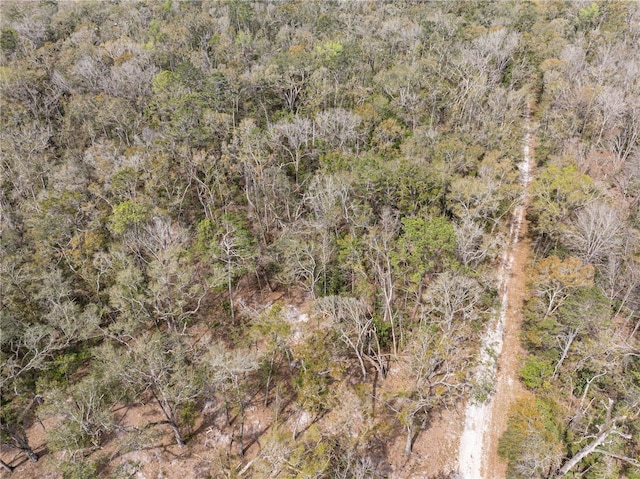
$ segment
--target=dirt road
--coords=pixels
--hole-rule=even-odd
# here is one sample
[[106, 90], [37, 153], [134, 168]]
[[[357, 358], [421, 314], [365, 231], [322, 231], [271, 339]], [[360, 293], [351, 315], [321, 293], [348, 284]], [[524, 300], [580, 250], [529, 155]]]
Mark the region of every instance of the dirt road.
[[506, 428], [509, 408], [525, 391], [518, 380], [519, 363], [522, 352], [519, 339], [526, 282], [525, 272], [529, 256], [529, 244], [526, 239], [527, 227], [525, 215], [529, 198], [528, 189], [533, 165], [532, 152], [533, 141], [531, 123], [527, 119], [527, 131], [523, 145], [523, 155], [519, 167], [521, 173], [522, 195], [512, 217], [508, 243], [503, 255], [499, 276], [500, 310], [483, 337], [481, 354], [476, 379], [479, 383], [492, 383], [492, 394], [483, 401], [470, 400], [465, 413], [465, 425], [459, 448], [459, 472], [461, 479], [501, 479], [506, 477], [506, 465], [497, 454], [499, 438]]

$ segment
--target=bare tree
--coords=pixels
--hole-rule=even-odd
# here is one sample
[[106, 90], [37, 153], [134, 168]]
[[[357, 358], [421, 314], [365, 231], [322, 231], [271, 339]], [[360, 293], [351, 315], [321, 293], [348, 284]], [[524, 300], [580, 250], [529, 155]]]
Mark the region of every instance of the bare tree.
[[312, 151], [310, 148], [313, 138], [313, 126], [311, 120], [296, 115], [292, 121], [281, 121], [271, 126], [269, 130], [269, 135], [276, 148], [285, 151], [294, 167], [295, 177], [295, 185], [299, 186], [299, 173], [302, 159], [311, 155]]
[[244, 456], [244, 439], [245, 405], [246, 400], [243, 381], [249, 373], [257, 369], [259, 364], [253, 355], [239, 349], [229, 350], [222, 344], [212, 344], [203, 358], [204, 365], [208, 372], [209, 385], [214, 392], [218, 392], [222, 394], [225, 410], [227, 425], [231, 424], [231, 406], [235, 404], [238, 408], [239, 427], [238, 446], [239, 456]]
[[630, 108], [625, 116], [621, 126], [614, 130], [613, 134], [606, 138], [609, 149], [615, 154], [617, 161], [621, 164], [625, 164], [635, 152], [636, 156], [639, 149], [640, 129], [640, 107], [636, 106]]
[[333, 296], [328, 296], [315, 300], [314, 308], [331, 319], [340, 333], [340, 338], [354, 353], [359, 363], [364, 381], [367, 377], [367, 369], [364, 361], [370, 362], [376, 369], [383, 380], [386, 375], [386, 359], [382, 351], [378, 335], [370, 308], [362, 299]]
[[215, 255], [215, 259], [224, 265], [226, 276], [227, 290], [232, 322], [235, 325], [235, 308], [233, 296], [233, 282], [241, 273], [249, 268], [255, 255], [253, 239], [249, 232], [239, 220], [229, 215], [225, 215], [221, 220], [217, 236], [217, 251]]
[[627, 110], [624, 92], [619, 88], [611, 86], [606, 86], [600, 92], [596, 99], [600, 121], [599, 129], [595, 141], [596, 144], [602, 146], [603, 141], [603, 137], [611, 137], [613, 132], [620, 129], [622, 125], [622, 121]]
[[459, 177], [453, 180], [450, 187], [451, 191], [449, 196], [453, 203], [452, 208], [453, 212], [460, 218], [470, 218], [473, 220], [490, 220], [499, 209], [501, 197], [498, 193], [499, 184], [492, 178]]
[[475, 266], [481, 263], [486, 259], [491, 258], [499, 248], [502, 239], [498, 236], [485, 233], [483, 229], [479, 223], [465, 216], [459, 224], [455, 225], [456, 241], [456, 249], [457, 255], [461, 262], [466, 266]]
[[412, 390], [400, 413], [406, 432], [405, 453], [410, 455], [415, 435], [415, 428], [419, 425], [418, 421], [420, 417], [425, 423], [434, 407], [450, 406], [460, 399], [464, 390], [462, 379], [468, 363], [468, 356], [457, 348], [461, 339], [457, 333], [440, 328], [438, 333], [434, 334], [427, 329], [422, 329], [415, 332], [407, 350], [407, 367], [413, 378]]
[[178, 446], [182, 448], [185, 444], [184, 428], [191, 425], [184, 423], [183, 409], [198, 400], [203, 394], [203, 381], [201, 372], [192, 360], [193, 350], [184, 344], [184, 339], [175, 333], [155, 332], [155, 333], [137, 338], [124, 350], [106, 347], [101, 351], [101, 361], [110, 368], [112, 374], [137, 397], [146, 392], [150, 394], [162, 413], [164, 420], [149, 425], [167, 425], [171, 428]]
[[108, 75], [102, 75], [100, 83], [103, 90], [110, 95], [122, 97], [134, 101], [150, 94], [153, 77], [158, 73], [158, 69], [152, 62], [151, 53], [140, 45], [124, 37], [105, 42], [102, 46], [102, 53], [111, 60], [113, 64], [110, 68]]
[[39, 191], [45, 187], [47, 179], [51, 172], [51, 168], [46, 155], [53, 132], [50, 127], [36, 121], [23, 123], [18, 129], [7, 126], [0, 129], [0, 147], [3, 153], [0, 163], [0, 182], [7, 197], [11, 201], [23, 201], [28, 198], [36, 201]]
[[580, 259], [573, 257], [569, 257], [563, 260], [555, 256], [550, 256], [536, 263], [532, 272], [532, 284], [535, 289], [535, 294], [545, 298], [546, 303], [544, 317], [548, 317], [556, 311], [576, 288], [590, 286], [593, 284], [594, 268], [590, 265], [585, 265]]
[[454, 320], [458, 318], [463, 321], [471, 321], [477, 317], [476, 307], [480, 302], [482, 298], [482, 289], [476, 280], [458, 273], [447, 271], [440, 274], [434, 282], [429, 288], [426, 294], [427, 298], [428, 311], [439, 318], [446, 330], [452, 329]]
[[307, 228], [297, 234], [292, 230], [284, 231], [278, 242], [278, 248], [283, 258], [280, 271], [276, 275], [276, 279], [285, 284], [294, 284], [298, 282], [315, 298], [320, 285], [326, 286], [326, 280], [323, 285], [323, 278], [326, 278], [326, 269], [334, 248], [327, 233], [319, 235], [311, 228]]
[[598, 264], [604, 261], [607, 255], [618, 251], [622, 244], [624, 229], [624, 222], [615, 209], [604, 201], [597, 201], [589, 204], [577, 212], [575, 219], [571, 221], [570, 225], [564, 232], [564, 239], [568, 246], [575, 250], [585, 263]]
[[317, 136], [326, 142], [330, 148], [343, 150], [352, 144], [357, 140], [357, 129], [361, 122], [360, 116], [343, 109], [337, 108], [317, 113], [315, 120], [315, 125]]
[[396, 315], [394, 309], [394, 302], [396, 294], [396, 285], [394, 279], [394, 271], [392, 261], [395, 240], [400, 224], [396, 215], [389, 209], [384, 209], [378, 227], [372, 229], [367, 238], [367, 247], [365, 255], [370, 266], [381, 295], [384, 321], [391, 326], [393, 346], [393, 353], [398, 354], [398, 335], [396, 329]]
[[3, 351], [10, 351], [8, 355], [3, 354], [2, 374], [0, 378], [0, 388], [4, 388], [26, 374], [45, 369], [48, 363], [60, 352], [72, 345], [98, 336], [99, 314], [97, 306], [93, 304], [83, 308], [74, 300], [72, 286], [64, 279], [58, 269], [51, 271], [45, 271], [39, 279], [40, 290], [35, 297], [42, 309], [41, 322], [33, 324], [16, 317], [6, 317], [3, 326], [6, 339], [3, 345]]
[[349, 220], [351, 215], [351, 189], [348, 180], [344, 175], [336, 174], [327, 174], [317, 173], [312, 179], [307, 192], [304, 197], [304, 202], [309, 208], [313, 214], [314, 218], [314, 227], [320, 230], [330, 231], [335, 228], [338, 222], [343, 219]]
[[274, 164], [272, 156], [267, 155], [266, 140], [265, 134], [258, 127], [254, 119], [244, 118], [234, 132], [234, 138], [228, 149], [228, 154], [237, 161], [243, 178], [243, 186], [246, 200], [248, 204], [251, 218], [256, 218], [262, 243], [266, 245], [266, 237], [273, 226], [274, 218], [272, 214], [274, 208], [270, 207], [266, 195], [269, 186], [265, 179], [265, 174]]
[[480, 71], [486, 72], [492, 85], [498, 83], [501, 79], [519, 43], [519, 34], [515, 32], [509, 32], [507, 28], [501, 28], [489, 31], [486, 35], [481, 36], [474, 40], [471, 48], [467, 50], [471, 64]]
[[144, 248], [152, 258], [148, 265], [147, 270], [150, 279], [147, 289], [149, 296], [150, 309], [156, 321], [167, 324], [174, 331], [182, 330], [186, 327], [188, 319], [194, 316], [198, 311], [205, 293], [198, 279], [193, 267], [185, 262], [181, 255], [189, 239], [188, 231], [167, 219], [155, 217], [152, 221], [144, 226], [142, 237]]
[[118, 400], [116, 390], [107, 378], [92, 374], [80, 381], [63, 388], [58, 388], [44, 392], [44, 405], [39, 411], [40, 418], [49, 415], [56, 415], [61, 418], [60, 424], [55, 428], [47, 431], [48, 445], [51, 450], [62, 450], [73, 455], [83, 455], [100, 447], [103, 436], [114, 429], [115, 423], [112, 410]]

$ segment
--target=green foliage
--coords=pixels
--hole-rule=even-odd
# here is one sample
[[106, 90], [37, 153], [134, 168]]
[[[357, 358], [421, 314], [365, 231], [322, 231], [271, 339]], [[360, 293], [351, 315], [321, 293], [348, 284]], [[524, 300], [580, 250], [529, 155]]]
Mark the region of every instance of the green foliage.
[[508, 477], [527, 479], [532, 478], [543, 479], [557, 464], [560, 451], [556, 428], [556, 421], [553, 410], [544, 402], [528, 396], [518, 400], [509, 412], [507, 429], [500, 439], [498, 450], [501, 457], [508, 461]]
[[587, 7], [581, 8], [578, 12], [578, 16], [581, 24], [588, 28], [593, 28], [598, 22], [600, 15], [600, 9], [598, 3], [594, 2]]
[[89, 459], [82, 458], [82, 459], [62, 461], [57, 467], [62, 474], [62, 479], [97, 479], [100, 477], [98, 471], [98, 465]]
[[187, 433], [185, 439], [188, 440], [192, 433], [197, 419], [199, 417], [199, 413], [197, 405], [198, 404], [194, 401], [184, 403], [179, 411], [177, 421], [181, 428], [188, 432]]
[[252, 24], [255, 14], [254, 8], [250, 2], [243, 0], [230, 0], [227, 2], [229, 9], [230, 23], [230, 27], [237, 33], [244, 30], [251, 31]]
[[176, 88], [179, 84], [179, 75], [171, 71], [164, 70], [156, 75], [153, 81], [152, 86], [154, 93], [158, 94], [163, 93], [169, 93], [171, 89]]
[[28, 421], [31, 417], [35, 404], [32, 399], [25, 395], [16, 395], [12, 397], [7, 394], [3, 394], [0, 403], [0, 437], [4, 443], [11, 443], [11, 436], [14, 431], [24, 430], [28, 425]]
[[560, 167], [556, 164], [552, 164], [541, 172], [531, 185], [533, 200], [531, 207], [531, 216], [534, 221], [536, 231], [554, 238], [558, 237], [561, 227], [574, 211], [583, 206], [596, 195], [596, 189], [590, 176], [580, 173], [574, 165]]
[[316, 426], [312, 425], [304, 436], [304, 441], [297, 447], [293, 450], [291, 461], [297, 471], [289, 477], [296, 478], [314, 477], [323, 476], [329, 470], [331, 463], [331, 444], [321, 435]]
[[67, 385], [72, 377], [82, 365], [86, 363], [90, 356], [90, 352], [86, 349], [82, 349], [68, 348], [70, 349], [57, 356], [51, 361], [50, 365], [44, 373], [38, 378], [39, 389], [44, 390], [51, 387], [58, 387]]
[[112, 231], [116, 234], [121, 234], [130, 229], [140, 226], [143, 222], [149, 218], [149, 210], [145, 205], [131, 200], [127, 200], [114, 206], [110, 221]]
[[456, 268], [455, 251], [456, 239], [453, 224], [444, 217], [435, 217], [427, 220], [421, 217], [405, 217], [401, 219], [402, 233], [398, 241], [398, 249], [393, 258], [394, 266], [408, 278], [415, 288], [424, 280], [425, 276], [442, 270]]
[[133, 168], [129, 167], [125, 167], [113, 175], [111, 179], [111, 190], [116, 198], [123, 201], [128, 200], [133, 196], [135, 196], [137, 190], [142, 184], [139, 173]]
[[338, 61], [338, 57], [342, 54], [344, 48], [343, 44], [338, 41], [328, 41], [324, 43], [316, 46], [315, 50], [318, 55], [323, 63], [328, 66]]
[[378, 315], [373, 315], [373, 321], [374, 327], [377, 334], [380, 345], [383, 350], [389, 350], [392, 345], [392, 328], [391, 324]]
[[331, 150], [320, 155], [319, 162], [322, 168], [322, 170], [328, 173], [336, 173], [342, 171], [347, 170], [353, 160], [350, 156], [341, 151]]
[[533, 390], [544, 388], [547, 383], [550, 379], [554, 369], [550, 361], [533, 356], [529, 356], [525, 361], [520, 371], [520, 377], [524, 385]]
[[294, 357], [300, 361], [300, 366], [294, 379], [294, 385], [299, 403], [306, 409], [318, 415], [324, 412], [330, 408], [333, 400], [330, 387], [333, 382], [338, 371], [335, 370], [336, 364], [332, 361], [331, 350], [326, 347], [326, 339], [316, 334], [304, 345], [294, 352]]
[[49, 246], [69, 241], [80, 224], [84, 222], [84, 216], [82, 210], [82, 206], [86, 198], [83, 194], [77, 191], [65, 190], [61, 192], [57, 192], [40, 202], [41, 214], [33, 217], [31, 223], [32, 228], [31, 233], [41, 246], [47, 245]]
[[473, 400], [476, 404], [481, 404], [486, 402], [491, 396], [494, 391], [495, 386], [494, 382], [491, 378], [483, 377], [476, 381], [472, 385], [472, 391], [471, 396]]
[[19, 45], [19, 35], [14, 29], [9, 27], [4, 27], [0, 32], [0, 49], [6, 54], [10, 54], [15, 53]]
[[252, 324], [253, 335], [256, 339], [269, 338], [275, 346], [289, 336], [291, 332], [291, 327], [290, 323], [286, 321], [282, 303], [277, 301], [264, 313], [259, 316]]
[[388, 118], [380, 123], [373, 132], [372, 143], [375, 148], [382, 154], [389, 154], [398, 149], [406, 133], [405, 129], [401, 123], [394, 118]]
[[214, 222], [207, 218], [205, 218], [198, 223], [197, 226], [196, 241], [194, 245], [194, 248], [197, 253], [206, 253], [211, 246], [211, 244], [215, 239], [216, 228]]
[[600, 288], [593, 286], [589, 287], [578, 288], [562, 305], [557, 311], [558, 321], [565, 327], [573, 327], [578, 329], [588, 336], [590, 334], [609, 326], [612, 313], [610, 302], [604, 295]]
[[354, 159], [351, 168], [357, 175], [354, 182], [357, 194], [365, 198], [375, 214], [379, 214], [385, 206], [396, 209], [404, 216], [414, 215], [417, 211], [425, 211], [436, 214], [441, 213], [441, 203], [445, 190], [443, 179], [434, 169], [433, 165], [403, 158], [386, 160], [378, 156], [372, 155]]
[[[149, 24], [148, 31], [153, 43], [156, 44], [163, 43], [167, 39], [168, 35], [162, 31], [162, 27], [160, 22], [156, 19], [152, 19]], [[154, 80], [154, 88], [155, 86], [155, 78]]]

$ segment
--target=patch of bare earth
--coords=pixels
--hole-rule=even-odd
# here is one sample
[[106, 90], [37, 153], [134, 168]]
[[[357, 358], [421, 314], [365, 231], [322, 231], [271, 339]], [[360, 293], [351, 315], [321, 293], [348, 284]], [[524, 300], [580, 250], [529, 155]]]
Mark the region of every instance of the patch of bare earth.
[[[43, 458], [36, 462], [32, 462], [22, 453], [3, 444], [0, 448], [0, 458], [6, 463], [16, 468], [12, 474], [0, 469], [0, 478], [23, 479], [32, 479], [36, 478], [47, 479], [52, 479], [60, 476], [53, 471], [47, 471], [43, 466]], [[41, 422], [33, 425], [29, 428], [28, 433], [30, 444], [34, 451], [40, 456], [46, 457], [47, 453], [45, 437], [46, 435], [46, 430], [54, 427], [59, 420], [56, 418], [47, 418]]]
[[405, 440], [404, 433], [397, 436], [390, 447], [391, 469], [390, 479], [424, 479], [440, 477], [444, 477], [457, 470], [457, 455], [459, 440], [464, 424], [464, 411], [460, 411], [444, 409], [434, 413], [427, 427], [419, 433], [413, 445], [412, 454], [408, 456], [404, 454]]
[[[239, 457], [237, 417], [231, 417], [231, 425], [227, 425], [223, 406], [214, 401], [205, 404], [186, 447], [181, 449], [176, 445], [171, 431], [167, 425], [147, 426], [163, 419], [156, 405], [140, 397], [140, 403], [114, 410], [118, 424], [118, 430], [105, 439], [103, 446], [89, 455], [86, 459], [100, 464], [99, 477], [127, 477], [139, 479], [197, 479], [205, 477], [218, 477], [217, 470], [247, 477], [262, 477], [249, 464], [268, 447], [277, 408], [280, 427], [291, 432], [297, 430], [301, 439], [312, 422], [323, 433], [349, 435], [355, 444], [365, 437], [370, 445], [369, 453], [378, 466], [378, 472], [391, 479], [428, 479], [445, 476], [456, 470], [458, 444], [464, 422], [464, 410], [444, 409], [433, 412], [427, 424], [416, 433], [411, 455], [405, 455], [405, 432], [395, 412], [388, 407], [410, 382], [401, 363], [394, 363], [388, 376], [383, 382], [369, 377], [363, 388], [353, 386], [361, 380], [357, 375], [333, 385], [334, 399], [327, 414], [320, 418], [313, 418], [294, 402], [288, 402], [280, 408], [274, 407], [275, 398], [272, 393], [269, 406], [264, 407], [264, 394], [259, 390], [247, 403], [244, 433], [244, 458]], [[283, 303], [286, 320], [292, 325], [292, 343], [300, 342], [313, 331], [323, 327], [314, 318], [310, 318], [310, 301], [303, 293], [287, 294], [280, 292], [255, 293], [246, 287], [237, 307], [257, 311], [276, 302]], [[63, 476], [56, 466], [66, 458], [61, 452], [52, 453], [45, 450], [46, 430], [39, 424], [34, 424], [28, 432], [31, 443], [42, 458], [38, 463], [31, 463], [19, 452], [4, 448], [0, 452], [0, 458], [16, 467], [13, 473], [0, 472], [2, 479], [58, 479]], [[210, 327], [203, 323], [193, 327], [191, 332], [195, 341], [206, 341], [211, 335]], [[43, 421], [47, 430], [56, 426], [56, 418]]]

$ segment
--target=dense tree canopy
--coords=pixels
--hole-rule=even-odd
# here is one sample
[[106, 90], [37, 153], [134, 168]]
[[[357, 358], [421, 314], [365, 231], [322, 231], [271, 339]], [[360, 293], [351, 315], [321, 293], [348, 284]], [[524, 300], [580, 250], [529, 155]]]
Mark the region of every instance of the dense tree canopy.
[[[528, 351], [520, 376], [535, 397], [517, 404], [501, 447], [512, 477], [638, 477], [640, 402], [640, 75], [640, 9], [634, 1], [359, 2], [206, 0], [188, 1], [32, 1], [4, 1], [0, 7], [0, 366], [2, 444], [39, 460], [29, 435], [42, 419], [60, 417], [60, 430], [47, 436], [47, 453], [65, 477], [95, 477], [117, 469], [95, 452], [109, 441], [133, 442], [151, 427], [166, 428], [181, 448], [209, 428], [231, 438], [210, 447], [228, 462], [211, 463], [207, 475], [276, 473], [277, 477], [388, 477], [388, 462], [377, 441], [381, 430], [405, 438], [408, 455], [419, 429], [438, 411], [474, 393], [471, 369], [483, 326], [497, 307], [497, 262], [520, 191], [518, 164], [529, 109], [535, 126], [537, 175], [531, 186], [529, 218], [537, 258], [531, 269], [523, 342]], [[115, 411], [146, 404], [161, 418], [132, 428]], [[247, 414], [263, 406], [272, 428], [259, 434], [248, 427]], [[302, 294], [313, 319], [297, 317], [288, 301]], [[347, 420], [337, 390], [360, 401]]]

